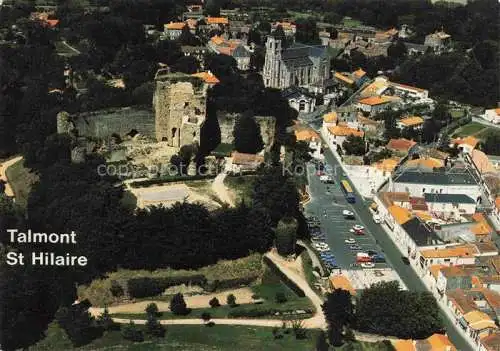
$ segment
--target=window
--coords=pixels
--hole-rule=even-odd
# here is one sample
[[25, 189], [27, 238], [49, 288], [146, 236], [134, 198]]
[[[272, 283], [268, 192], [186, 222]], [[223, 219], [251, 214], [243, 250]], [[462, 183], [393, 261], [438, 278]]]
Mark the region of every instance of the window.
[[446, 263], [451, 261], [451, 259], [444, 259], [445, 264]]
[[306, 107], [306, 105], [305, 101], [301, 100], [303, 101], [300, 101], [299, 106], [299, 111], [305, 111]]
[[427, 189], [423, 188], [422, 189], [422, 193], [425, 193], [425, 190]]

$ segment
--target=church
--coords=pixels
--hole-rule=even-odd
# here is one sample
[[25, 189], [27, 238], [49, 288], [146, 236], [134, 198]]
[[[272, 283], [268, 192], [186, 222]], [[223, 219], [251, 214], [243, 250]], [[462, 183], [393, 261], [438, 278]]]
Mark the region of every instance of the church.
[[267, 39], [265, 61], [263, 72], [263, 78], [265, 86], [280, 89], [285, 89], [291, 86], [295, 86], [304, 87], [309, 89], [313, 86], [322, 86], [329, 77], [330, 71], [330, 60], [326, 46], [319, 45], [315, 46], [293, 43], [288, 47], [284, 47], [284, 40], [276, 37], [272, 33]]

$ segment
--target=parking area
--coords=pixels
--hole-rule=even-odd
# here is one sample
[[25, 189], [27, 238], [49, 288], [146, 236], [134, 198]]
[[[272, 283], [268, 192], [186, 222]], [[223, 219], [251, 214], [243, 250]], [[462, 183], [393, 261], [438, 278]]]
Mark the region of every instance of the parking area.
[[[360, 221], [356, 213], [354, 213], [354, 219], [346, 219], [343, 213], [344, 210], [354, 211], [351, 205], [347, 203], [343, 193], [338, 183], [330, 184], [321, 181], [314, 164], [309, 164], [308, 169], [309, 192], [311, 196], [311, 200], [305, 207], [305, 216], [314, 219], [310, 222], [316, 224], [317, 229], [313, 229], [313, 247], [315, 242], [326, 243], [328, 246], [326, 251], [324, 244], [315, 245], [318, 251], [323, 251], [324, 261], [333, 263], [331, 268], [350, 269], [362, 269], [361, 265], [356, 263], [356, 255], [359, 253], [368, 253], [372, 256], [379, 254], [379, 261], [383, 260], [383, 252], [371, 235], [365, 224]], [[387, 263], [378, 262], [374, 264], [374, 268], [382, 269], [388, 267]], [[365, 228], [361, 232], [355, 233], [350, 232], [356, 224]]]

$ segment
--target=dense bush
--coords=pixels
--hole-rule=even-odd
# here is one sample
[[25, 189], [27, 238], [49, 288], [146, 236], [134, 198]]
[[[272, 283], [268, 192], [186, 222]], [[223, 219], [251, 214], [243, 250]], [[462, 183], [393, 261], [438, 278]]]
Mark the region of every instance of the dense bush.
[[241, 307], [241, 306], [237, 309], [229, 311], [228, 316], [229, 317], [235, 318], [242, 317], [259, 317], [272, 315], [277, 312], [276, 311], [276, 310], [269, 308], [247, 307]]
[[304, 291], [284, 274], [268, 257], [264, 256], [264, 261], [274, 273], [278, 275], [282, 281], [300, 297], [305, 297], [305, 295]]
[[215, 297], [213, 298], [209, 301], [209, 303], [210, 307], [215, 308], [220, 306], [220, 304], [219, 300]]
[[156, 179], [152, 179], [141, 181], [135, 181], [130, 183], [130, 187], [131, 186], [135, 188], [140, 187], [147, 187], [152, 185], [156, 185], [166, 183], [182, 181], [189, 181], [198, 180], [211, 179], [216, 177], [216, 175], [202, 175], [184, 176], [180, 175], [178, 176], [163, 177]]
[[186, 315], [190, 313], [190, 311], [187, 307], [186, 303], [182, 294], [178, 293], [179, 294], [174, 295], [170, 303], [170, 309], [173, 314], [178, 315]]
[[136, 342], [140, 342], [144, 341], [144, 336], [142, 331], [132, 322], [129, 322], [131, 323], [123, 327], [122, 332], [122, 336], [124, 339]]

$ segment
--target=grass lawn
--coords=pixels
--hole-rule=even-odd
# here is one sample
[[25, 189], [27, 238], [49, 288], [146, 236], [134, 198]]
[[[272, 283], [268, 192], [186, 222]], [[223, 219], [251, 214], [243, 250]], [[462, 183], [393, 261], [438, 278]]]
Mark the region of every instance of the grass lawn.
[[34, 173], [30, 173], [28, 169], [24, 167], [24, 161], [20, 160], [6, 169], [6, 175], [13, 190], [17, 204], [23, 208], [26, 208], [27, 202], [28, 197], [31, 190], [32, 185], [39, 179]]
[[[123, 339], [119, 331], [108, 332], [102, 337], [77, 349], [82, 350], [123, 350], [140, 351], [159, 350], [182, 351], [232, 351], [236, 350], [249, 351], [277, 351], [281, 350], [294, 351], [309, 351], [314, 349], [315, 341], [319, 330], [307, 330], [307, 338], [303, 340], [297, 340], [292, 333], [284, 334], [282, 339], [274, 339], [272, 328], [264, 327], [216, 325], [212, 327], [201, 325], [184, 326], [178, 325], [167, 326], [165, 338], [153, 338], [146, 336], [144, 342], [134, 343]], [[34, 351], [65, 350], [73, 349], [64, 331], [55, 325], [51, 325], [46, 338], [29, 350]]]
[[[244, 311], [262, 311], [263, 315], [254, 318], [274, 318], [281, 319], [283, 315], [274, 316], [274, 313], [278, 311], [287, 312], [297, 310], [314, 310], [314, 307], [307, 297], [300, 297], [283, 283], [277, 275], [273, 273], [270, 269], [266, 268], [262, 278], [262, 283], [251, 287], [252, 290], [258, 299], [264, 299], [263, 303], [255, 304], [244, 304], [232, 307], [226, 305], [215, 308], [210, 308], [212, 307], [192, 309], [188, 315], [182, 316], [175, 315], [170, 312], [162, 312], [158, 319], [170, 319], [181, 318], [185, 319], [194, 318], [201, 318], [202, 313], [209, 312], [212, 318], [235, 318], [230, 313], [238, 313]], [[146, 313], [135, 314], [119, 313], [111, 315], [117, 318], [132, 319], [146, 319]], [[276, 295], [279, 291], [285, 294], [287, 301], [280, 303], [276, 302]], [[300, 318], [308, 318], [312, 314], [302, 314]], [[289, 314], [285, 319], [289, 319]], [[230, 291], [226, 292], [229, 296]]]
[[488, 127], [478, 123], [472, 122], [461, 127], [455, 131], [453, 135], [456, 137], [464, 137], [472, 135], [477, 133]]
[[362, 22], [358, 20], [349, 17], [345, 17], [342, 21], [342, 24], [347, 27], [357, 27], [362, 25]]
[[247, 176], [229, 176], [225, 178], [224, 183], [231, 190], [236, 194], [236, 203], [243, 201], [247, 204], [250, 204], [252, 200], [252, 194], [255, 177], [256, 176], [251, 175]]
[[300, 256], [302, 261], [302, 265], [306, 279], [310, 287], [316, 292], [321, 295], [320, 291], [314, 284], [319, 281], [318, 280], [313, 273], [313, 266], [312, 261], [307, 251], [308, 250], [303, 250], [303, 251]]
[[450, 113], [453, 119], [456, 119], [461, 118], [465, 116], [465, 111], [462, 109], [452, 109], [451, 108]]

